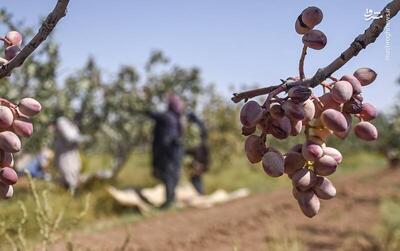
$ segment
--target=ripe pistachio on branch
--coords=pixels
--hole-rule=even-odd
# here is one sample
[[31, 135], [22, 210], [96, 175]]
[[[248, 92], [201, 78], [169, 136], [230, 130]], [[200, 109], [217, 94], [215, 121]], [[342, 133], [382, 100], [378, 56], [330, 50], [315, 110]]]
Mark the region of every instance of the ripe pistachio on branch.
[[[0, 198], [8, 199], [13, 196], [13, 186], [17, 181], [18, 177], [13, 168], [14, 164], [13, 158], [13, 154], [19, 152], [22, 147], [20, 137], [30, 137], [33, 132], [33, 126], [31, 118], [39, 113], [42, 108], [41, 104], [33, 98], [22, 98], [17, 105], [4, 98], [0, 98]], [[55, 27], [60, 19], [66, 15], [66, 9], [70, 0], [58, 0], [56, 6], [44, 21], [37, 34], [23, 48], [23, 35], [17, 31], [9, 31], [5, 36], [0, 38], [3, 43], [4, 53], [4, 57], [0, 57], [0, 79], [9, 76], [14, 68], [21, 66], [27, 57], [35, 51], [38, 47], [48, 36]]]
[[[363, 87], [368, 86], [376, 80], [377, 76], [376, 72], [367, 67], [360, 68], [353, 73], [345, 75], [339, 79], [332, 76], [333, 73], [379, 36], [386, 24], [386, 20], [375, 20], [369, 28], [353, 42], [351, 46], [330, 64], [326, 67], [319, 69], [313, 77], [306, 78], [304, 72], [304, 63], [308, 48], [319, 50], [323, 49], [327, 44], [327, 38], [322, 31], [314, 29], [323, 19], [323, 12], [318, 7], [308, 7], [300, 14], [295, 23], [295, 29], [302, 37], [303, 47], [299, 63], [299, 77], [292, 77], [282, 80], [282, 84], [235, 94], [233, 98], [233, 102], [246, 101], [240, 113], [240, 120], [242, 124], [242, 134], [247, 137], [244, 150], [249, 161], [254, 164], [261, 162], [263, 169], [268, 176], [277, 177], [286, 174], [292, 181], [293, 186], [292, 193], [304, 215], [308, 217], [313, 217], [318, 214], [321, 205], [320, 200], [332, 199], [336, 194], [336, 190], [333, 184], [327, 177], [336, 171], [343, 158], [341, 153], [336, 149], [326, 145], [327, 138], [334, 137], [345, 140], [352, 131], [359, 138], [366, 141], [372, 141], [378, 139], [378, 129], [370, 122], [378, 116], [375, 107], [369, 103], [364, 103], [362, 95]], [[303, 130], [305, 137], [303, 144], [293, 146], [290, 151], [284, 154], [267, 143], [268, 137], [273, 137], [279, 140], [284, 140], [290, 137], [300, 135]], [[389, 7], [392, 18], [400, 10], [400, 0], [395, 0], [388, 4], [383, 12]], [[248, 99], [264, 94], [268, 94], [263, 104]], [[324, 94], [319, 97], [313, 92], [313, 87], [322, 86]], [[287, 92], [285, 97], [276, 97], [283, 92]], [[353, 127], [353, 118], [360, 121]]]

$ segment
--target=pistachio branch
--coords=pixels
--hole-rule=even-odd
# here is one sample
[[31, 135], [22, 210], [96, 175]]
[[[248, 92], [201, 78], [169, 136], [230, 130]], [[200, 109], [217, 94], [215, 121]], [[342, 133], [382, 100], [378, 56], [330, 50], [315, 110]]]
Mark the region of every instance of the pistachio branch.
[[302, 52], [299, 63], [299, 73], [300, 79], [304, 79], [305, 77], [304, 68], [304, 64], [305, 58], [307, 54], [307, 46], [304, 45], [302, 51]]
[[[363, 33], [356, 37], [349, 47], [343, 52], [333, 61], [325, 67], [319, 68], [312, 78], [300, 79], [300, 80], [288, 83], [285, 86], [287, 90], [295, 86], [300, 85], [313, 88], [317, 86], [348, 62], [352, 58], [358, 55], [361, 50], [366, 48], [370, 44], [374, 43], [383, 31], [390, 19], [397, 15], [400, 9], [400, 0], [393, 0], [385, 6], [380, 13], [384, 18], [375, 19], [369, 27]], [[268, 94], [276, 89], [281, 85], [277, 85], [253, 90], [233, 94], [232, 101], [237, 103], [244, 99], [245, 100], [258, 96]]]
[[274, 85], [276, 86], [272, 86], [256, 89], [251, 90], [240, 93], [234, 93], [232, 98], [230, 99], [234, 102], [237, 103], [244, 99], [246, 100], [251, 98], [262, 95], [267, 94], [271, 92], [280, 86], [281, 85]]
[[42, 24], [38, 32], [25, 47], [21, 50], [19, 54], [7, 63], [2, 65], [0, 68], [0, 79], [5, 77], [9, 75], [12, 70], [22, 65], [24, 62], [38, 47], [49, 35], [53, 30], [57, 24], [60, 19], [66, 15], [66, 11], [69, 1], [70, 0], [58, 0], [56, 5], [53, 10], [49, 14], [45, 20]]

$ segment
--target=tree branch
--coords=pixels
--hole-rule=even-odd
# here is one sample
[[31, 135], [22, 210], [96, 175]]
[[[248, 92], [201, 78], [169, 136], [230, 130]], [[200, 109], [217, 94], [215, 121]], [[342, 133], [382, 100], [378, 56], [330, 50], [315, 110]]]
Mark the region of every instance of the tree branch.
[[247, 99], [262, 95], [267, 94], [271, 92], [276, 89], [280, 85], [276, 85], [274, 86], [266, 87], [243, 92], [241, 93], [234, 93], [232, 98], [230, 99], [234, 102], [237, 103], [244, 99], [247, 101]]
[[307, 46], [304, 45], [302, 51], [302, 52], [299, 63], [299, 73], [300, 79], [304, 79], [305, 78], [304, 67], [304, 63], [307, 52]]
[[[398, 14], [400, 7], [400, 0], [393, 0], [383, 8], [380, 14], [384, 17], [379, 19], [375, 19], [370, 26], [351, 43], [350, 47], [340, 54], [341, 55], [337, 58], [326, 67], [318, 69], [312, 78], [297, 81], [288, 83], [285, 86], [287, 90], [294, 86], [301, 85], [313, 88], [317, 86], [348, 62], [352, 58], [358, 55], [361, 50], [366, 48], [369, 44], [374, 43], [379, 36], [383, 31], [388, 21]], [[236, 103], [237, 103], [244, 99], [246, 100], [258, 96], [267, 94], [275, 90], [278, 86], [273, 86], [239, 93], [235, 93], [231, 100]]]
[[18, 55], [8, 62], [0, 67], [0, 79], [8, 76], [13, 69], [22, 65], [24, 62], [33, 52], [49, 35], [53, 30], [60, 19], [66, 15], [66, 11], [69, 1], [70, 0], [58, 0], [55, 7], [42, 24], [38, 32], [31, 40], [21, 51]]

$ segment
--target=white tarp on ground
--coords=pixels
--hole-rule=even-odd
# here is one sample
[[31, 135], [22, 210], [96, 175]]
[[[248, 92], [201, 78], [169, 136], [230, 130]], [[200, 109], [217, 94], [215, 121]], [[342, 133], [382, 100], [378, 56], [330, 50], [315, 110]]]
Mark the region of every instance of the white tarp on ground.
[[[229, 193], [224, 190], [220, 189], [209, 195], [199, 195], [193, 187], [189, 184], [185, 184], [177, 187], [176, 192], [176, 196], [177, 206], [180, 207], [208, 208], [212, 206], [236, 199], [245, 197], [250, 194], [249, 190], [245, 188], [239, 189], [233, 192]], [[120, 204], [126, 206], [137, 207], [142, 211], [147, 211], [152, 207], [141, 198], [143, 197], [154, 206], [160, 206], [165, 200], [165, 189], [163, 185], [158, 185], [152, 188], [146, 188], [141, 190], [139, 195], [138, 191], [134, 190], [135, 189], [120, 190], [113, 187], [108, 187], [107, 190], [112, 197]]]

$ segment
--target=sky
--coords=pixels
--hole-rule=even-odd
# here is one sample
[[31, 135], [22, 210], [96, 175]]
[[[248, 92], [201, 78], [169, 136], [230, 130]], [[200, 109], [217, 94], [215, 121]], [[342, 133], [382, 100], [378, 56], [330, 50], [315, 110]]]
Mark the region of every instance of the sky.
[[[61, 56], [61, 73], [66, 75], [83, 66], [89, 56], [94, 56], [105, 75], [112, 76], [121, 65], [131, 65], [142, 69], [152, 50], [161, 49], [176, 64], [187, 67], [195, 66], [200, 68], [205, 83], [215, 83], [218, 91], [228, 99], [232, 91], [229, 87], [233, 86], [236, 92], [242, 90], [243, 85], [257, 84], [261, 86], [277, 84], [280, 79], [298, 75], [298, 62], [302, 47], [301, 36], [294, 31], [294, 22], [303, 9], [309, 6], [317, 6], [324, 11], [324, 20], [316, 28], [324, 32], [329, 40], [327, 46], [321, 51], [309, 50], [305, 64], [306, 76], [312, 76], [319, 67], [326, 66], [346, 49], [358, 34], [362, 33], [369, 25], [371, 21], [366, 21], [364, 15], [367, 9], [379, 12], [389, 1], [364, 0], [306, 1], [282, 0], [278, 1], [254, 0], [196, 0], [151, 0], [143, 1], [121, 0], [116, 1], [82, 0], [71, 0], [67, 15], [56, 28], [55, 37], [60, 44]], [[378, 72], [378, 79], [364, 90], [365, 101], [375, 104], [381, 110], [387, 110], [393, 105], [400, 90], [400, 85], [395, 85], [400, 76], [400, 15], [391, 20], [390, 27], [371, 45], [333, 75], [339, 77], [344, 74], [352, 73], [359, 67], [369, 67]], [[55, 5], [56, 0], [13, 0], [0, 3], [0, 7], [5, 7], [19, 20], [24, 20], [27, 24], [39, 26], [40, 17], [46, 16]], [[391, 49], [389, 55], [385, 49], [386, 45]]]

